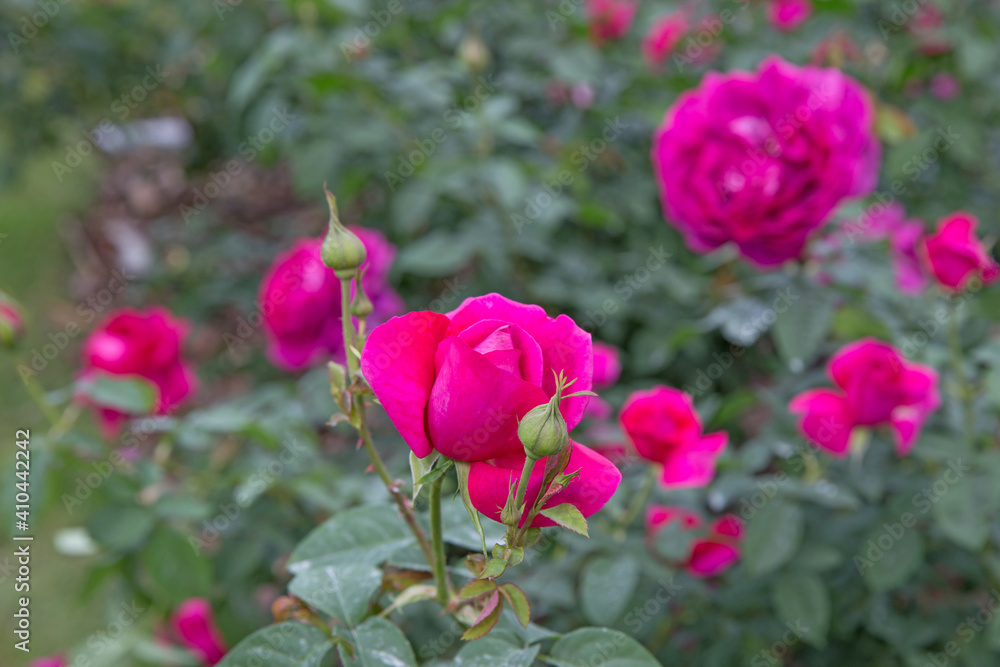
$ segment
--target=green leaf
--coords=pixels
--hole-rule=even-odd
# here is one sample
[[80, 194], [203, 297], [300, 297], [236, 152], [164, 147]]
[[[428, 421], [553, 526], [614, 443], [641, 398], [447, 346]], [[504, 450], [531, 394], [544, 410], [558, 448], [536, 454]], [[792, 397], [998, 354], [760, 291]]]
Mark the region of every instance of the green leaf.
[[422, 459], [418, 457], [411, 450], [409, 458], [412, 482], [413, 486], [412, 493], [412, 500], [415, 502], [423, 485], [419, 481], [432, 468], [436, 458], [434, 454]]
[[625, 611], [637, 587], [640, 574], [639, 564], [635, 558], [627, 554], [616, 556], [600, 556], [587, 562], [582, 571], [580, 582], [580, 594], [582, 611], [588, 621], [597, 625], [613, 625]]
[[349, 636], [356, 649], [352, 658], [342, 647], [337, 646], [344, 667], [415, 667], [417, 664], [413, 649], [406, 637], [398, 627], [384, 618], [373, 617], [351, 630]]
[[320, 667], [324, 658], [333, 644], [320, 630], [313, 626], [297, 622], [287, 622], [266, 627], [253, 633], [228, 652], [217, 667], [246, 667], [250, 665], [266, 665], [270, 667]]
[[828, 590], [820, 579], [814, 575], [793, 573], [779, 577], [771, 589], [774, 607], [781, 618], [806, 642], [819, 648], [825, 647], [831, 616], [831, 604]]
[[480, 577], [482, 579], [494, 579], [502, 575], [505, 571], [507, 567], [507, 562], [500, 558], [491, 558], [486, 564]]
[[381, 587], [383, 576], [376, 563], [349, 559], [312, 567], [297, 573], [289, 585], [289, 592], [305, 601], [321, 611], [342, 621], [349, 626], [355, 626], [366, 616], [372, 599]]
[[154, 527], [154, 518], [151, 513], [144, 508], [138, 507], [129, 507], [107, 506], [100, 509], [88, 522], [88, 531], [95, 541], [106, 549], [114, 551], [129, 551], [136, 547], [146, 539]]
[[454, 658], [451, 664], [455, 667], [530, 667], [538, 654], [540, 647], [536, 645], [525, 648], [517, 646], [497, 637], [489, 636], [476, 641], [465, 644]]
[[628, 635], [612, 629], [587, 627], [576, 630], [564, 636], [553, 645], [549, 655], [542, 657], [547, 663], [561, 667], [661, 667], [660, 663], [640, 644]]
[[855, 564], [869, 588], [876, 592], [888, 591], [905, 583], [920, 566], [923, 561], [923, 542], [917, 530], [905, 527], [900, 523], [891, 523], [877, 527], [864, 542], [854, 559]]
[[420, 479], [416, 482], [422, 486], [436, 481], [445, 475], [452, 465], [452, 461], [449, 460], [444, 463], [439, 464], [420, 478]]
[[155, 531], [141, 552], [141, 558], [149, 578], [149, 585], [156, 599], [168, 605], [175, 606], [189, 598], [206, 596], [211, 586], [211, 565], [207, 558], [197, 551], [189, 539], [166, 525], [161, 525]]
[[79, 380], [77, 384], [78, 391], [100, 406], [114, 409], [127, 414], [148, 414], [154, 412], [159, 398], [158, 388], [147, 379], [137, 376], [116, 376], [104, 373], [99, 374]]
[[488, 555], [485, 536], [482, 526], [478, 510], [473, 506], [468, 490], [468, 478], [471, 467], [471, 463], [462, 461], [456, 461], [455, 464], [457, 475], [459, 491], [465, 508], [473, 522], [482, 544], [482, 550], [484, 555]]
[[579, 510], [573, 505], [569, 503], [565, 503], [551, 508], [542, 509], [540, 514], [562, 526], [584, 536], [589, 536], [587, 522], [585, 518]]
[[[774, 307], [765, 312], [775, 312], [776, 318], [772, 331], [779, 354], [797, 373], [813, 360], [833, 321], [834, 309], [833, 300], [828, 292], [814, 289], [804, 289], [799, 285], [791, 285], [779, 291], [779, 298], [774, 300]], [[780, 295], [786, 295], [786, 299], [782, 300]], [[785, 312], [777, 312], [783, 307]]]
[[988, 500], [977, 493], [979, 479], [967, 477], [948, 487], [936, 500], [933, 505], [933, 515], [940, 529], [947, 537], [960, 546], [973, 551], [981, 550], [989, 535], [989, 517], [985, 514], [990, 509]]
[[748, 521], [743, 548], [743, 562], [749, 574], [757, 576], [774, 571], [790, 560], [795, 554], [801, 542], [804, 530], [804, 516], [800, 508], [775, 499], [766, 504]]
[[531, 611], [530, 604], [522, 590], [511, 582], [500, 587], [500, 593], [505, 597], [522, 627], [527, 628], [530, 621]]
[[481, 638], [488, 634], [495, 626], [500, 617], [503, 605], [498, 592], [495, 592], [491, 597], [487, 599], [487, 606], [485, 607], [474, 625], [470, 627], [462, 634], [461, 638], [466, 641], [469, 641]]

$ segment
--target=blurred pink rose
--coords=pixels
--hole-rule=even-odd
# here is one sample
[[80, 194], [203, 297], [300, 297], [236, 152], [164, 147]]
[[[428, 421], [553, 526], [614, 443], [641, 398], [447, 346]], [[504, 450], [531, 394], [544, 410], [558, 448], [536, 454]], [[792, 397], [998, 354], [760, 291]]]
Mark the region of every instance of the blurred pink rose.
[[[197, 379], [192, 369], [183, 361], [181, 348], [189, 330], [186, 322], [176, 318], [165, 308], [153, 307], [144, 312], [126, 308], [113, 312], [85, 341], [82, 348], [82, 370], [79, 377], [83, 382], [103, 374], [120, 377], [137, 376], [151, 382], [158, 391], [155, 413], [161, 415], [170, 413], [197, 388]], [[105, 437], [113, 438], [130, 415], [111, 408], [94, 405]], [[86, 397], [85, 402], [93, 404], [92, 399]]]
[[225, 641], [216, 625], [210, 603], [204, 598], [191, 598], [182, 603], [174, 613], [171, 619], [171, 624], [181, 644], [196, 654], [204, 665], [209, 666], [215, 665], [221, 661], [228, 650]]
[[950, 52], [953, 48], [952, 42], [944, 35], [942, 28], [945, 24], [944, 17], [940, 10], [934, 3], [924, 2], [919, 4], [916, 12], [906, 24], [907, 29], [915, 38], [918, 44], [918, 49], [922, 54], [931, 56], [940, 55]]
[[661, 480], [663, 485], [670, 488], [699, 487], [707, 485], [715, 474], [716, 461], [728, 443], [728, 435], [724, 432], [703, 435], [701, 420], [694, 407], [691, 397], [682, 391], [664, 386], [657, 386], [651, 389], [635, 392], [629, 396], [619, 415], [619, 422], [628, 439], [639, 456], [648, 461], [663, 465]]
[[813, 10], [812, 3], [808, 0], [769, 0], [767, 11], [769, 21], [776, 30], [787, 32], [796, 29], [811, 16]]
[[5, 293], [0, 290], [0, 344], [11, 347], [23, 337], [24, 331], [24, 320], [22, 311], [20, 305]]
[[924, 290], [927, 283], [921, 261], [918, 256], [918, 247], [923, 236], [925, 227], [922, 221], [914, 219], [907, 219], [904, 207], [896, 201], [888, 205], [874, 204], [858, 220], [845, 224], [842, 229], [846, 237], [852, 241], [858, 238], [874, 241], [889, 240], [891, 254], [897, 285], [901, 292], [908, 294], [918, 294]]
[[[301, 370], [314, 364], [344, 357], [341, 311], [341, 290], [339, 278], [323, 264], [320, 254], [321, 239], [305, 239], [297, 242], [291, 249], [277, 257], [261, 284], [258, 298], [264, 321], [264, 329], [268, 340], [267, 355], [274, 364], [288, 371]], [[379, 231], [370, 229], [349, 227], [365, 244], [367, 255], [363, 284], [375, 308], [367, 320], [369, 329], [402, 310], [402, 301], [388, 283], [388, 275], [396, 250]]]
[[594, 361], [593, 384], [596, 389], [605, 389], [611, 387], [617, 382], [622, 370], [619, 358], [619, 350], [614, 346], [599, 342], [593, 342]]
[[976, 216], [963, 212], [957, 212], [939, 221], [936, 233], [927, 236], [921, 246], [922, 256], [929, 271], [941, 286], [950, 291], [959, 291], [965, 288], [971, 279], [978, 278], [985, 285], [995, 283], [1000, 275], [1000, 267], [994, 259], [990, 257], [982, 243], [976, 235], [977, 220]]
[[688, 12], [681, 10], [658, 18], [644, 37], [642, 44], [642, 55], [650, 69], [655, 70], [661, 67], [674, 51], [678, 43], [689, 28]]
[[842, 457], [847, 455], [854, 427], [888, 425], [895, 436], [897, 452], [905, 456], [915, 444], [925, 419], [940, 406], [937, 372], [932, 368], [907, 361], [897, 349], [890, 345], [873, 339], [863, 339], [844, 347], [831, 358], [827, 367], [828, 375], [838, 389], [815, 389], [806, 391], [793, 398], [789, 405], [790, 412], [800, 417], [799, 428], [805, 436], [832, 455]]
[[[743, 522], [733, 514], [727, 514], [710, 524], [703, 536], [692, 541], [689, 556], [683, 565], [691, 576], [703, 578], [718, 576], [737, 562], [741, 556], [740, 545], [743, 535]], [[685, 508], [672, 506], [652, 505], [646, 510], [646, 533], [651, 537], [674, 521], [679, 522], [682, 529], [696, 531], [701, 529], [703, 522], [699, 515]]]
[[[591, 336], [564, 314], [551, 319], [540, 306], [517, 303], [496, 293], [465, 300], [456, 310], [446, 315], [425, 311], [394, 318], [371, 331], [361, 356], [362, 373], [390, 418], [414, 453], [422, 458], [435, 451], [460, 461], [481, 461], [513, 454], [524, 455], [517, 433], [517, 423], [529, 410], [550, 400], [556, 389], [554, 370], [575, 381], [572, 392], [592, 389], [593, 355]], [[560, 408], [570, 430], [580, 422], [589, 399], [585, 396], [563, 399]]]
[[943, 72], [934, 75], [931, 79], [929, 85], [929, 93], [940, 100], [953, 100], [961, 94], [961, 86], [958, 80], [952, 75], [948, 73]]
[[612, 41], [620, 39], [628, 32], [638, 7], [638, 0], [588, 0], [585, 9], [589, 24], [590, 35], [596, 44], [600, 45], [607, 41]]
[[732, 241], [744, 256], [762, 267], [770, 267], [800, 256], [810, 233], [822, 225], [844, 199], [869, 193], [875, 185], [881, 150], [873, 132], [874, 110], [866, 89], [837, 70], [794, 66], [773, 55], [762, 63], [757, 72], [708, 73], [698, 88], [684, 93], [669, 111], [654, 138], [652, 157], [666, 217], [676, 225], [693, 251], [707, 252]]
[[29, 667], [69, 667], [69, 661], [63, 656], [47, 656], [32, 661], [29, 665]]

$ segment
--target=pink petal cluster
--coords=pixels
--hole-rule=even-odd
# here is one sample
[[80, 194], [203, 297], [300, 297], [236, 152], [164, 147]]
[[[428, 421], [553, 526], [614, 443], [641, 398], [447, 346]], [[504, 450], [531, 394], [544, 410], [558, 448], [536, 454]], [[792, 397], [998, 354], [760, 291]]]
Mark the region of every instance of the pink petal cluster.
[[[300, 370], [315, 364], [344, 356], [341, 316], [341, 285], [333, 271], [323, 264], [320, 253], [321, 239], [306, 239], [298, 242], [289, 250], [276, 258], [260, 286], [259, 301], [268, 342], [267, 355], [274, 364], [288, 371]], [[388, 283], [388, 274], [397, 251], [379, 231], [364, 228], [349, 227], [365, 244], [368, 256], [364, 265], [364, 287], [375, 308], [368, 319], [369, 327], [378, 324], [402, 310], [402, 301]]]
[[682, 37], [687, 33], [690, 27], [688, 12], [682, 10], [657, 18], [643, 39], [641, 48], [644, 60], [650, 69], [657, 70], [672, 55]]
[[[499, 508], [507, 496], [509, 478], [518, 479], [526, 456], [517, 435], [518, 422], [530, 409], [547, 402], [555, 393], [557, 372], [577, 381], [571, 387], [573, 392], [591, 390], [594, 364], [591, 336], [564, 314], [551, 319], [540, 306], [517, 303], [495, 293], [468, 299], [446, 316], [425, 310], [394, 318], [370, 332], [360, 359], [363, 376], [412, 451], [422, 459], [435, 451], [455, 460], [473, 462], [468, 483], [473, 503], [486, 515], [499, 519]], [[577, 504], [585, 515], [601, 508], [615, 491], [621, 476], [610, 462], [582, 445], [575, 443], [569, 469], [582, 468], [581, 474], [555, 500]], [[564, 399], [559, 408], [570, 430], [582, 420], [589, 398], [582, 396]], [[535, 525], [547, 525], [543, 519]]]
[[[155, 411], [159, 415], [171, 413], [197, 388], [197, 379], [192, 369], [182, 358], [182, 344], [188, 333], [188, 326], [185, 321], [175, 318], [166, 308], [154, 307], [143, 312], [128, 308], [115, 311], [87, 338], [82, 347], [82, 362], [81, 381], [94, 378], [101, 374], [123, 377], [136, 376], [150, 381], [159, 390]], [[95, 405], [104, 435], [114, 437], [129, 416], [115, 409]]]
[[794, 30], [807, 20], [811, 16], [813, 9], [811, 0], [770, 0], [767, 9], [768, 20], [774, 28], [780, 31], [789, 32]]
[[181, 644], [197, 655], [203, 665], [210, 666], [215, 665], [222, 660], [228, 649], [225, 641], [216, 624], [210, 604], [205, 598], [193, 598], [185, 601], [177, 609], [171, 618], [171, 624]]
[[907, 361], [894, 346], [872, 339], [863, 339], [844, 347], [831, 358], [827, 367], [828, 375], [838, 389], [815, 389], [806, 391], [793, 398], [789, 405], [790, 411], [799, 417], [799, 427], [804, 435], [833, 456], [842, 457], [847, 455], [855, 427], [871, 427], [886, 425], [891, 429], [899, 455], [907, 455], [918, 438], [924, 421], [940, 406], [937, 372], [932, 368]]
[[864, 238], [874, 241], [889, 240], [892, 260], [897, 286], [901, 292], [908, 294], [918, 294], [924, 290], [927, 283], [918, 253], [918, 248], [923, 237], [925, 226], [922, 221], [915, 219], [907, 219], [905, 209], [901, 204], [894, 202], [887, 206], [873, 205], [871, 211], [853, 223], [845, 224], [844, 231], [849, 239], [857, 235], [855, 230], [859, 230]]
[[795, 66], [772, 55], [754, 72], [708, 73], [698, 88], [684, 93], [669, 111], [653, 139], [652, 158], [666, 217], [676, 225], [693, 251], [705, 253], [731, 241], [745, 257], [764, 268], [801, 256], [809, 234], [822, 225], [845, 198], [867, 194], [875, 186], [881, 151], [873, 131], [874, 109], [866, 89], [838, 70]]
[[619, 40], [627, 34], [638, 8], [638, 0], [588, 0], [585, 9], [589, 24], [590, 37], [599, 45], [609, 41]]
[[[740, 545], [744, 531], [743, 522], [734, 514], [727, 514], [710, 524], [704, 532], [704, 536], [696, 539], [692, 542], [690, 552], [686, 561], [683, 565], [692, 576], [703, 578], [718, 576], [736, 563], [741, 556]], [[703, 521], [700, 515], [685, 508], [674, 506], [652, 505], [647, 509], [645, 522], [647, 534], [651, 537], [675, 520], [683, 530], [697, 531], [702, 529]]]
[[994, 259], [990, 257], [982, 243], [976, 235], [977, 217], [965, 212], [957, 212], [939, 221], [937, 231], [924, 239], [921, 248], [921, 254], [930, 273], [943, 288], [952, 291], [962, 291], [973, 279], [978, 279], [985, 285], [995, 283], [1000, 276], [1000, 267]]
[[699, 487], [707, 485], [715, 475], [716, 461], [728, 444], [728, 436], [724, 431], [704, 435], [700, 418], [695, 410], [692, 398], [680, 390], [664, 386], [657, 386], [649, 390], [638, 391], [629, 396], [619, 415], [619, 424], [640, 458], [663, 466], [661, 481], [664, 486], [670, 488]]

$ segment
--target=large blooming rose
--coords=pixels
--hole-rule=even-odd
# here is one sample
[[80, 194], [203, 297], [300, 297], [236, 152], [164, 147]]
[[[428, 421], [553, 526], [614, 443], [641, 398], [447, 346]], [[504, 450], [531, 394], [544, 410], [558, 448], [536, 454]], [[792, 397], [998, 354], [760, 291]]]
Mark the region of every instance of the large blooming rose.
[[185, 601], [177, 609], [171, 618], [171, 624], [180, 642], [197, 655], [203, 665], [210, 666], [215, 665], [222, 660], [227, 651], [227, 646], [216, 624], [210, 603], [202, 598], [193, 598]]
[[[371, 331], [361, 356], [361, 371], [388, 415], [416, 456], [423, 458], [435, 451], [460, 461], [481, 461], [523, 451], [517, 436], [517, 421], [532, 408], [547, 402], [556, 393], [555, 371], [575, 380], [570, 392], [592, 389], [593, 357], [591, 337], [564, 314], [552, 319], [538, 306], [520, 304], [497, 294], [467, 299], [453, 312], [443, 315], [428, 311], [415, 312], [392, 319]], [[559, 407], [570, 430], [580, 422], [588, 401], [587, 396], [564, 399]]]
[[951, 291], [958, 291], [965, 288], [971, 280], [978, 278], [984, 284], [995, 283], [1000, 277], [1000, 266], [989, 255], [981, 242], [976, 236], [977, 217], [964, 212], [957, 212], [939, 221], [937, 232], [926, 237], [922, 246], [923, 255], [929, 271], [941, 286]]
[[733, 514], [724, 515], [708, 526], [707, 530], [703, 530], [703, 520], [699, 515], [683, 507], [656, 505], [651, 505], [647, 510], [645, 521], [648, 536], [652, 538], [660, 531], [673, 522], [677, 522], [683, 531], [699, 531], [703, 535], [692, 541], [689, 554], [683, 565], [690, 575], [697, 577], [715, 577], [728, 569], [738, 561], [741, 555], [740, 545], [744, 530], [743, 522]]
[[[286, 370], [300, 370], [316, 363], [344, 356], [341, 316], [341, 285], [334, 272], [323, 264], [320, 254], [321, 239], [300, 240], [287, 252], [279, 255], [261, 284], [259, 298], [268, 342], [267, 353], [272, 362]], [[349, 227], [365, 244], [367, 255], [363, 284], [374, 308], [368, 319], [369, 326], [377, 324], [402, 310], [402, 301], [388, 284], [388, 273], [395, 255], [395, 247], [377, 230]]]
[[[182, 360], [181, 348], [189, 326], [183, 321], [175, 318], [164, 308], [156, 307], [144, 312], [126, 308], [116, 311], [93, 332], [82, 345], [83, 369], [79, 379], [86, 381], [102, 374], [117, 376], [137, 376], [151, 382], [158, 391], [155, 414], [167, 414], [176, 408], [197, 387], [197, 379], [190, 367]], [[105, 436], [113, 437], [129, 415], [114, 409], [97, 405], [98, 414]]]
[[831, 358], [827, 368], [829, 376], [838, 389], [814, 389], [801, 393], [792, 400], [789, 406], [790, 411], [800, 417], [800, 428], [804, 435], [831, 454], [837, 456], [847, 456], [854, 427], [888, 425], [893, 432], [899, 454], [906, 455], [915, 443], [926, 418], [940, 406], [937, 372], [930, 367], [908, 362], [897, 349], [890, 345], [873, 339], [862, 339], [843, 348]]
[[844, 198], [870, 193], [876, 181], [880, 149], [872, 130], [874, 111], [866, 90], [838, 70], [795, 66], [773, 56], [762, 63], [757, 72], [708, 73], [698, 88], [683, 94], [669, 111], [653, 140], [652, 158], [660, 189], [665, 216], [677, 226], [692, 249], [704, 253], [732, 241], [744, 256], [762, 266], [773, 266], [800, 256], [810, 233], [822, 224]]
[[701, 420], [689, 395], [679, 390], [664, 386], [658, 386], [648, 390], [635, 392], [628, 398], [619, 415], [619, 422], [628, 439], [640, 457], [663, 466], [661, 481], [664, 486], [671, 488], [698, 487], [708, 485], [715, 473], [716, 460], [728, 444], [728, 433], [703, 434]]

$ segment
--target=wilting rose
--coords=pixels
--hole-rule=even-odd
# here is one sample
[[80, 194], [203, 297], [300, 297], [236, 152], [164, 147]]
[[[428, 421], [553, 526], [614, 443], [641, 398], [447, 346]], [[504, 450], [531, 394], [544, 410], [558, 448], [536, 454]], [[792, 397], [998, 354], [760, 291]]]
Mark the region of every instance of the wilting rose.
[[[710, 524], [701, 537], [694, 539], [691, 544], [689, 555], [683, 565], [693, 577], [715, 577], [728, 569], [738, 561], [741, 554], [740, 545], [743, 535], [743, 522], [733, 514], [727, 514]], [[703, 525], [702, 518], [697, 514], [683, 507], [651, 505], [647, 510], [645, 523], [647, 534], [651, 539], [661, 530], [676, 520], [684, 531], [700, 531]]]
[[[567, 503], [575, 505], [586, 518], [601, 509], [614, 494], [621, 480], [621, 473], [609, 460], [589, 448], [571, 441], [572, 452], [565, 473], [580, 472], [562, 491], [555, 494], [545, 503], [544, 508]], [[501, 522], [501, 511], [508, 497], [509, 490], [512, 484], [516, 491], [525, 460], [524, 452], [514, 452], [487, 462], [481, 461], [472, 463], [470, 470], [468, 488], [471, 501], [481, 513], [497, 522]], [[525, 511], [519, 523], [523, 523], [525, 517], [537, 498], [543, 481], [546, 458], [541, 458], [535, 465], [530, 478], [525, 498]], [[539, 527], [558, 525], [540, 514], [532, 521], [532, 526]]]
[[648, 390], [638, 391], [629, 396], [619, 415], [619, 422], [628, 439], [639, 456], [648, 461], [663, 465], [661, 481], [664, 486], [672, 488], [707, 486], [715, 474], [716, 461], [728, 443], [728, 435], [724, 432], [703, 435], [701, 419], [694, 408], [692, 398], [682, 391], [664, 386], [658, 386]]
[[215, 665], [222, 660], [228, 649], [225, 641], [215, 622], [214, 616], [209, 602], [202, 598], [193, 598], [185, 601], [180, 605], [171, 618], [171, 624], [180, 643], [197, 655], [203, 664], [209, 666]]
[[698, 88], [684, 93], [669, 111], [653, 140], [652, 157], [666, 217], [675, 224], [695, 252], [707, 252], [732, 241], [746, 258], [766, 268], [800, 256], [810, 233], [822, 225], [845, 198], [867, 194], [875, 185], [881, 150], [872, 130], [875, 112], [865, 89], [838, 70], [794, 66], [774, 55], [763, 62], [756, 72], [708, 73]]
[[769, 0], [767, 10], [768, 20], [775, 29], [786, 32], [796, 29], [811, 16], [813, 10], [812, 3], [808, 0]]
[[637, 0], [588, 0], [586, 6], [586, 12], [589, 23], [589, 28], [592, 39], [599, 45], [607, 41], [612, 41], [620, 39], [626, 35], [631, 25], [638, 6]]
[[[275, 365], [290, 371], [300, 370], [313, 364], [345, 357], [341, 317], [341, 284], [334, 272], [323, 264], [320, 254], [321, 239], [300, 240], [288, 251], [278, 256], [261, 284], [259, 298], [268, 342], [267, 355]], [[362, 267], [365, 271], [363, 281], [365, 292], [371, 299], [374, 309], [367, 321], [369, 327], [376, 325], [402, 310], [402, 301], [388, 283], [388, 275], [396, 250], [379, 231], [365, 228], [349, 227], [365, 244], [367, 258]]]
[[894, 436], [899, 455], [906, 455], [915, 443], [926, 418], [940, 406], [937, 372], [930, 367], [910, 362], [893, 346], [873, 339], [863, 339], [844, 347], [831, 358], [827, 367], [828, 375], [838, 389], [815, 389], [806, 391], [791, 399], [789, 410], [800, 417], [799, 425], [803, 434], [832, 455], [841, 457], [847, 455], [854, 428], [888, 425]]
[[681, 10], [659, 18], [655, 21], [644, 38], [642, 44], [642, 55], [648, 67], [654, 70], [658, 69], [672, 55], [680, 40], [689, 28], [688, 12]]
[[[153, 307], [144, 312], [126, 308], [113, 312], [86, 340], [82, 347], [83, 368], [80, 374], [80, 381], [92, 380], [102, 374], [120, 377], [137, 376], [151, 382], [157, 390], [155, 413], [161, 415], [169, 413], [178, 407], [197, 387], [197, 379], [193, 371], [182, 359], [182, 344], [188, 333], [188, 323], [176, 318], [165, 308]], [[129, 415], [112, 408], [95, 405], [104, 434], [108, 437], [115, 436]], [[93, 404], [93, 399], [87, 398], [87, 402]]]
[[[576, 380], [569, 393], [592, 389], [593, 355], [591, 336], [565, 315], [549, 318], [541, 307], [517, 303], [497, 294], [469, 298], [447, 316], [423, 310], [394, 318], [371, 331], [361, 356], [361, 371], [388, 415], [414, 453], [422, 459], [435, 451], [460, 461], [484, 461], [523, 451], [517, 436], [517, 421], [533, 408], [549, 401], [556, 391], [555, 373], [563, 372], [568, 380]], [[570, 430], [580, 422], [589, 398], [576, 397], [563, 400], [559, 408]]]
[[5, 293], [0, 290], [0, 343], [8, 347], [12, 347], [23, 337], [24, 331], [24, 321], [21, 307], [10, 297]]
[[981, 242], [976, 235], [977, 218], [969, 213], [957, 212], [939, 221], [936, 233], [927, 236], [921, 248], [923, 258], [929, 271], [941, 286], [952, 291], [959, 291], [965, 288], [970, 280], [977, 278], [985, 285], [995, 283], [1000, 275], [1000, 266], [989, 255]]

